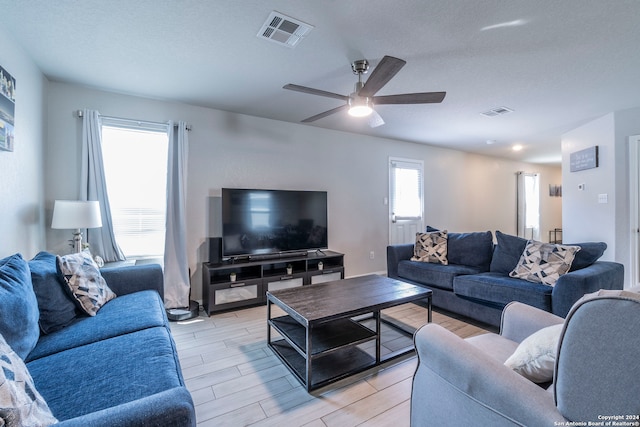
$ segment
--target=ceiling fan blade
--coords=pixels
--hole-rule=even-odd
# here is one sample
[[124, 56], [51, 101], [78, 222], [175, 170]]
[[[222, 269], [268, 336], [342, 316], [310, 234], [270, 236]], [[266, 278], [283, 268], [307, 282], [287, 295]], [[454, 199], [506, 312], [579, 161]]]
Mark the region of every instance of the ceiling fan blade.
[[324, 112], [310, 117], [301, 121], [303, 123], [307, 123], [312, 122], [338, 112], [347, 108], [348, 108], [348, 104], [343, 105]]
[[374, 109], [372, 113], [368, 118], [368, 123], [371, 128], [374, 128], [385, 124], [385, 123], [381, 116], [380, 116]]
[[363, 87], [359, 92], [358, 95], [367, 97], [371, 97], [376, 93], [395, 76], [406, 63], [404, 60], [389, 56], [384, 56], [380, 62], [373, 71]]
[[413, 104], [436, 103], [441, 103], [445, 97], [446, 92], [425, 92], [423, 93], [412, 93], [373, 97], [373, 101], [375, 105], [394, 104]]
[[284, 86], [283, 85], [283, 89], [291, 90], [309, 94], [316, 95], [338, 99], [348, 101], [348, 96], [338, 94], [330, 92], [312, 88], [307, 87], [293, 84], [288, 84]]

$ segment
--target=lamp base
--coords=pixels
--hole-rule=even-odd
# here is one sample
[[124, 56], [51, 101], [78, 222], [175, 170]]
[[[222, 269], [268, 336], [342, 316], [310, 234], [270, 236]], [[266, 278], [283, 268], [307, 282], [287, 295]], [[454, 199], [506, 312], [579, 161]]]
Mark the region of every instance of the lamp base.
[[74, 232], [73, 245], [74, 252], [79, 253], [82, 251], [82, 232], [79, 228]]
[[189, 307], [170, 309], [166, 309], [167, 317], [170, 321], [176, 321], [187, 320], [198, 316], [199, 312], [199, 304], [195, 301], [189, 301]]

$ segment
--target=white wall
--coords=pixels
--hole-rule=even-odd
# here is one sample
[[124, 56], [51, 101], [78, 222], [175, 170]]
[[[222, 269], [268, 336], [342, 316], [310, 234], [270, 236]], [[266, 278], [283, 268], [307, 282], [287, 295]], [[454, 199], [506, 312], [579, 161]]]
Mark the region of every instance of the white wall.
[[[386, 247], [388, 240], [388, 207], [382, 203], [388, 192], [388, 156], [420, 159], [424, 161], [426, 182], [426, 223], [454, 231], [500, 230], [515, 234], [515, 173], [519, 170], [542, 173], [543, 230], [560, 226], [560, 199], [548, 197], [548, 183], [560, 184], [560, 168], [525, 164], [411, 143], [375, 138], [241, 115], [217, 110], [98, 91], [68, 84], [51, 82], [49, 91], [48, 128], [51, 151], [48, 159], [46, 197], [49, 208], [56, 198], [77, 197], [81, 121], [74, 117], [74, 111], [83, 108], [97, 109], [104, 115], [154, 121], [185, 120], [193, 126], [190, 135], [188, 194], [188, 246], [192, 283], [192, 299], [201, 299], [201, 263], [208, 255], [207, 240], [214, 232], [210, 215], [211, 198], [219, 196], [221, 187], [243, 187], [327, 190], [329, 198], [329, 245], [331, 249], [345, 253], [346, 272], [348, 276], [386, 270]], [[68, 235], [48, 229], [47, 247], [56, 251]], [[369, 251], [375, 251], [375, 259], [369, 260]], [[144, 165], [140, 165], [140, 172], [144, 174]]]
[[43, 157], [45, 120], [44, 109], [47, 81], [31, 59], [25, 54], [12, 37], [0, 27], [0, 65], [16, 79], [15, 132], [14, 152], [0, 151], [0, 258], [19, 252], [28, 259], [44, 248], [44, 218], [42, 206], [43, 198], [43, 172], [44, 168]]
[[[616, 199], [615, 170], [616, 166], [614, 128], [615, 122], [613, 113], [588, 123], [563, 135], [562, 141], [563, 207], [562, 211], [563, 221], [564, 242], [602, 241], [608, 244], [608, 248], [602, 259], [615, 260], [615, 205]], [[599, 152], [599, 167], [570, 173], [570, 154], [597, 145]], [[608, 204], [598, 203], [598, 194], [608, 194]], [[579, 190], [578, 186], [584, 184], [584, 190]]]
[[[563, 135], [562, 140], [563, 200], [562, 213], [566, 242], [597, 241], [607, 242], [608, 248], [602, 259], [615, 261], [625, 265], [625, 287], [630, 283], [629, 271], [631, 262], [629, 254], [631, 231], [629, 196], [629, 176], [628, 137], [640, 134], [640, 107], [610, 113], [604, 116], [593, 120]], [[571, 172], [569, 168], [570, 154], [595, 145], [599, 147], [599, 167], [585, 171]], [[608, 204], [598, 204], [598, 194], [608, 194]], [[585, 183], [585, 190], [581, 191], [577, 188], [580, 183]]]

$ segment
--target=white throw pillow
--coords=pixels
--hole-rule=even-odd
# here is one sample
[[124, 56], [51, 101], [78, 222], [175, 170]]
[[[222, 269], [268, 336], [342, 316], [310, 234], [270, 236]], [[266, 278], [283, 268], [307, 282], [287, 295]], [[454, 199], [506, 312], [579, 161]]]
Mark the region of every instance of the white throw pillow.
[[505, 365], [526, 378], [537, 383], [552, 381], [557, 351], [558, 342], [563, 328], [563, 324], [556, 324], [542, 329], [531, 335], [521, 342], [513, 354], [505, 361]]

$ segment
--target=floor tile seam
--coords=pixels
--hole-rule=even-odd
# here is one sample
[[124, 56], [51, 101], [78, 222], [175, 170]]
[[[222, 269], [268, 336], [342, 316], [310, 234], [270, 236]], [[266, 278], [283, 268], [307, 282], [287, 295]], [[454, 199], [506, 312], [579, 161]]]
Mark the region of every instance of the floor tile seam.
[[[254, 405], [258, 405], [264, 416], [263, 420], [269, 418], [266, 412], [260, 403], [260, 402], [268, 399], [270, 397], [266, 397], [258, 401], [252, 402], [242, 406], [242, 407], [231, 409], [227, 411], [206, 419], [202, 420], [198, 420], [198, 423], [207, 421], [214, 420], [221, 417], [238, 410], [242, 409], [242, 408]], [[210, 403], [216, 400], [225, 398], [231, 395], [227, 395], [219, 398], [215, 398], [212, 400], [196, 405], [196, 407]], [[275, 394], [274, 396], [290, 391], [293, 388]], [[272, 381], [276, 381], [278, 379], [274, 379], [267, 382], [267, 384]], [[212, 390], [214, 395], [215, 395], [215, 391]]]
[[[325, 422], [324, 418], [338, 412], [348, 410], [347, 408], [354, 407], [359, 403], [368, 399], [374, 398], [377, 394], [390, 387], [398, 384], [403, 381], [408, 380], [406, 378], [396, 383], [389, 386], [379, 390], [372, 385], [373, 388], [377, 390], [376, 392], [369, 395], [365, 396], [342, 407], [337, 409], [331, 413], [325, 415], [321, 417], [322, 421], [327, 425], [330, 425]], [[402, 403], [400, 402], [388, 408], [383, 411], [372, 416], [363, 421], [363, 423], [350, 425], [346, 426], [342, 425], [339, 427], [348, 427], [352, 426], [361, 425], [366, 422], [379, 415]]]

